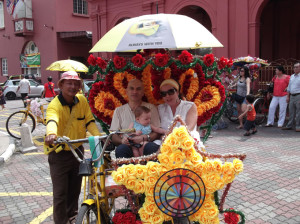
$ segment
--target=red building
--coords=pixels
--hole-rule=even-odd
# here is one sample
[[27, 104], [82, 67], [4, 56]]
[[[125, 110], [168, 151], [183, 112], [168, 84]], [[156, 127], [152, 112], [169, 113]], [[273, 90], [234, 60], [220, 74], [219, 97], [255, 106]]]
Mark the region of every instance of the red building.
[[[125, 1], [117, 0], [78, 0], [50, 1], [32, 0], [32, 22], [28, 22], [33, 25], [33, 30], [15, 30], [18, 19], [14, 19], [8, 12], [6, 2], [8, 0], [0, 0], [0, 81], [4, 81], [7, 75], [11, 75], [27, 73], [36, 73], [41, 75], [42, 82], [46, 81], [47, 76], [51, 75], [58, 80], [58, 73], [44, 70], [54, 61], [71, 58], [84, 62], [88, 56], [88, 52], [92, 47], [107, 31], [120, 22], [128, 18], [146, 14], [165, 13], [183, 14], [191, 17], [200, 22], [215, 35], [225, 47], [213, 49], [213, 53], [218, 57], [224, 56], [233, 58], [250, 55], [273, 61], [280, 59], [300, 59], [300, 0], [294, 0], [129, 0]], [[21, 68], [20, 54], [30, 55], [32, 53], [40, 53], [40, 67]], [[111, 54], [101, 53], [105, 57], [111, 57]], [[93, 33], [91, 41], [91, 33]]]
[[[193, 18], [202, 24], [215, 35], [220, 42], [224, 45], [224, 48], [216, 48], [213, 51], [217, 57], [223, 56], [232, 58], [249, 55], [262, 58], [271, 61], [282, 58], [288, 59], [289, 58], [300, 59], [300, 0], [129, 0], [125, 1], [115, 0], [87, 0], [92, 6], [91, 14], [93, 37], [93, 44], [95, 44], [107, 31], [120, 22], [128, 18], [134, 17], [146, 14], [165, 13], [186, 15]], [[111, 56], [103, 53], [101, 55]]]
[[19, 0], [13, 11], [12, 8], [7, 7], [7, 3], [15, 1], [0, 0], [0, 82], [6, 81], [7, 76], [25, 74], [38, 74], [38, 79], [41, 79], [43, 83], [47, 81], [47, 76], [51, 75], [56, 83], [58, 79], [59, 73], [45, 70], [51, 63], [57, 60], [70, 59], [74, 59], [85, 63], [89, 54], [88, 52], [92, 46], [92, 26], [89, 18], [90, 6], [85, 0], [63, 0], [65, 1], [57, 0], [46, 1], [36, 0]]

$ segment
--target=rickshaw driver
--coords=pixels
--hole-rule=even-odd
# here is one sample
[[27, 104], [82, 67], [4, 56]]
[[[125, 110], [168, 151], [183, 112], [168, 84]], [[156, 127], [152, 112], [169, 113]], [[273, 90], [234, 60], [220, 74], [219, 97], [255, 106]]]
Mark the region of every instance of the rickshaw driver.
[[[101, 135], [96, 124], [88, 103], [85, 97], [81, 94], [77, 94], [81, 86], [81, 81], [76, 72], [72, 71], [64, 72], [61, 78], [58, 82], [58, 86], [61, 90], [61, 94], [55, 97], [48, 106], [46, 120], [47, 124], [46, 131], [45, 144], [48, 145], [53, 144], [54, 140], [59, 136], [66, 136], [72, 139], [80, 139], [86, 137], [86, 128], [93, 136]], [[69, 147], [64, 145], [64, 149], [57, 153], [54, 151], [50, 152], [48, 159], [53, 187], [53, 212], [54, 222], [57, 224], [74, 223], [75, 218], [77, 215], [79, 194], [80, 196], [82, 178], [78, 175], [79, 167], [79, 163], [70, 150]], [[83, 146], [75, 144], [83, 154], [84, 151]]]

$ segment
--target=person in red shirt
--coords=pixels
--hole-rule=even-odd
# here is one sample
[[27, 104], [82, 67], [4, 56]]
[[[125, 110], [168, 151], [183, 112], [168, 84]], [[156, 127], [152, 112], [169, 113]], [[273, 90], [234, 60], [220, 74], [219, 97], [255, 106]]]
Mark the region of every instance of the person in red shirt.
[[281, 128], [284, 124], [285, 119], [286, 115], [287, 103], [286, 99], [288, 94], [286, 90], [287, 90], [288, 84], [289, 84], [290, 76], [285, 74], [285, 71], [283, 66], [277, 66], [275, 71], [275, 75], [272, 80], [274, 84], [273, 95], [269, 108], [268, 119], [267, 123], [264, 127], [272, 127], [274, 123], [274, 118], [277, 106], [279, 105], [279, 114], [278, 127]]
[[[256, 112], [253, 103], [255, 99], [255, 98], [252, 94], [248, 94], [247, 96], [246, 94], [246, 99], [247, 105], [246, 110], [238, 117], [242, 117], [246, 115], [247, 113], [247, 118], [245, 124], [244, 123], [244, 128], [246, 131], [247, 132], [243, 135], [245, 136], [249, 136], [251, 134], [255, 134], [257, 131], [255, 124]], [[250, 134], [250, 130], [251, 128], [252, 132]]]
[[44, 90], [42, 96], [42, 98], [44, 98], [48, 101], [50, 102], [56, 95], [54, 89], [54, 83], [52, 81], [52, 77], [50, 76], [46, 79], [48, 79], [48, 82], [44, 84]]

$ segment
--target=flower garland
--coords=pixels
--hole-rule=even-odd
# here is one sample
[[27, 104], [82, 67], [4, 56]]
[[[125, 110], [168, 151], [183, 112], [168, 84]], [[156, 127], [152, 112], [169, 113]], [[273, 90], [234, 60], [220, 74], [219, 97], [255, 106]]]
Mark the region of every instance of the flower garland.
[[[218, 81], [221, 73], [225, 71], [229, 71], [233, 60], [222, 57], [220, 61], [211, 54], [206, 55], [203, 57], [195, 57], [187, 51], [183, 51], [176, 59], [171, 57], [167, 52], [162, 51], [152, 55], [148, 58], [141, 54], [137, 54], [130, 59], [132, 60], [127, 60], [123, 57], [115, 56], [113, 60], [107, 61], [101, 58], [90, 55], [88, 59], [89, 67], [89, 74], [96, 73], [105, 74], [105, 81], [100, 83], [100, 76], [93, 85], [89, 93], [89, 104], [96, 119], [102, 124], [102, 128], [108, 129], [112, 119], [113, 111], [116, 107], [127, 103], [128, 99], [126, 93], [126, 88], [129, 80], [136, 78], [143, 81], [145, 94], [144, 100], [155, 105], [163, 103], [160, 93], [160, 85], [164, 79], [172, 78], [179, 81], [182, 87], [181, 91], [187, 100], [195, 102], [198, 109], [198, 119], [197, 124], [200, 125], [210, 118], [215, 113], [220, 109], [225, 99], [225, 92], [222, 84]], [[213, 98], [211, 102], [207, 102], [201, 101], [200, 97], [201, 89], [208, 85], [215, 86], [205, 90], [210, 91]], [[217, 88], [219, 93], [219, 97], [216, 96]], [[208, 74], [212, 72], [213, 70], [213, 74]]]
[[129, 74], [129, 73], [125, 71], [126, 72], [120, 73], [116, 73], [113, 78], [113, 84], [114, 86], [124, 98], [127, 102], [128, 100], [128, 96], [127, 98], [126, 90], [123, 86], [123, 81], [126, 77], [127, 82], [131, 80], [137, 78], [131, 74]]
[[205, 159], [197, 152], [194, 146], [196, 142], [189, 134], [185, 126], [181, 126], [174, 129], [164, 140], [157, 158], [158, 158], [158, 162], [148, 161], [146, 165], [136, 164], [123, 165], [111, 174], [116, 184], [125, 185], [126, 189], [133, 190], [136, 194], [145, 193], [146, 197], [143, 205], [138, 212], [142, 221], [146, 223], [162, 223], [171, 219], [171, 218], [159, 210], [154, 201], [154, 187], [157, 181], [162, 175], [170, 170], [178, 168], [182, 168], [191, 170], [198, 174], [202, 179], [204, 183], [206, 192], [206, 196], [202, 206], [200, 209], [189, 217], [190, 221], [198, 221], [203, 224], [210, 223], [219, 223], [219, 219], [218, 217], [219, 211], [214, 199], [214, 192], [223, 188], [226, 184], [231, 183], [238, 174], [243, 171], [243, 162], [238, 159], [234, 159], [233, 162], [223, 162], [219, 159]]

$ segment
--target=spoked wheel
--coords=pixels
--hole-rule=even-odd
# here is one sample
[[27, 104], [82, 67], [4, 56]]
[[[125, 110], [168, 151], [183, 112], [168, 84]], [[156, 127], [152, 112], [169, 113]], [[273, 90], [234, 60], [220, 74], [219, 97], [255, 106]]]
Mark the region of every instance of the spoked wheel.
[[232, 122], [236, 122], [238, 119], [238, 114], [237, 109], [234, 104], [234, 103], [235, 102], [230, 99], [228, 99], [226, 103], [226, 105], [224, 113], [227, 118]]
[[254, 102], [254, 107], [256, 112], [256, 116], [255, 123], [258, 125], [262, 124], [266, 119], [268, 111], [267, 105], [265, 104], [264, 99], [260, 98], [258, 99]]
[[[128, 201], [123, 197], [119, 197], [117, 198], [108, 198], [108, 205], [110, 209], [109, 213], [104, 212], [104, 208], [103, 210], [101, 206], [100, 212], [100, 216], [101, 224], [111, 224], [112, 220], [118, 209], [120, 209], [129, 208]], [[86, 204], [82, 205], [79, 211], [78, 215], [76, 219], [76, 224], [95, 224], [99, 223], [98, 220], [96, 204], [91, 205], [87, 205]]]
[[[76, 219], [76, 224], [97, 224], [98, 222], [97, 210], [95, 204], [91, 205], [82, 205], [79, 211], [78, 215]], [[101, 223], [105, 223], [103, 219], [100, 215]]]
[[34, 117], [30, 114], [25, 114], [27, 113], [23, 111], [19, 111], [14, 113], [9, 116], [6, 122], [6, 129], [9, 134], [13, 137], [17, 139], [21, 139], [21, 126], [26, 123], [30, 128], [31, 132], [33, 132], [36, 126], [36, 123]]

